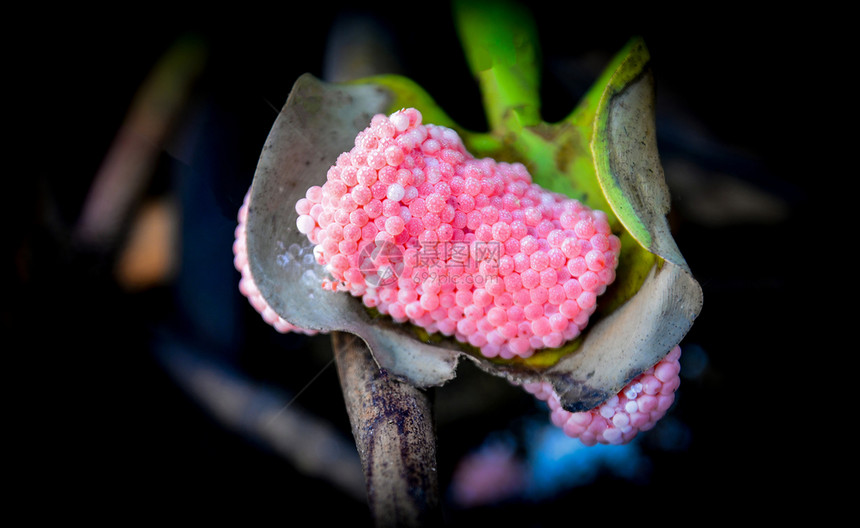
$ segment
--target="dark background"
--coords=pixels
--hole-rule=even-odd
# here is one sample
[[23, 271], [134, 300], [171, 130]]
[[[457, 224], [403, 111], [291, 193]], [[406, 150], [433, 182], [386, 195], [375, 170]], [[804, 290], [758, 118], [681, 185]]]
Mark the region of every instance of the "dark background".
[[[217, 361], [247, 378], [293, 395], [307, 386], [295, 403], [350, 433], [326, 339], [276, 335], [239, 296], [231, 249], [236, 214], [271, 125], [298, 75], [307, 72], [323, 77], [326, 46], [333, 23], [369, 13], [394, 45], [404, 74], [419, 82], [456, 121], [474, 130], [483, 127], [479, 93], [466, 68], [446, 5], [422, 13], [379, 8], [347, 10], [329, 3], [323, 8], [237, 8], [227, 12], [142, 8], [132, 16], [59, 13], [50, 24], [33, 30], [21, 76], [41, 111], [26, 127], [38, 148], [27, 171], [15, 177], [9, 267], [12, 281], [2, 315], [7, 334], [17, 339], [12, 378], [15, 426], [6, 431], [22, 444], [11, 456], [24, 467], [16, 486], [21, 498], [48, 501], [70, 516], [99, 517], [182, 514], [205, 517], [237, 512], [289, 523], [307, 513], [315, 521], [365, 523], [365, 506], [322, 480], [307, 476], [264, 443], [227, 427], [185, 392], [164, 369], [163, 352], [177, 348]], [[808, 134], [807, 111], [830, 48], [812, 48], [807, 30], [816, 23], [784, 12], [754, 15], [734, 5], [691, 12], [597, 6], [566, 9], [532, 2], [544, 56], [544, 114], [548, 122], [565, 116], [609, 59], [632, 35], [643, 35], [651, 53], [658, 92], [658, 141], [675, 202], [671, 219], [679, 246], [704, 290], [704, 309], [683, 344], [707, 359], [703, 372], [683, 382], [671, 417], [683, 426], [683, 440], [667, 446], [653, 439], [642, 442], [652, 470], [637, 481], [603, 474], [589, 485], [560, 490], [558, 497], [537, 502], [514, 500], [477, 509], [448, 509], [452, 526], [496, 519], [534, 527], [595, 512], [631, 515], [663, 506], [675, 511], [683, 505], [711, 515], [726, 512], [726, 506], [753, 505], [766, 514], [759, 490], [799, 491], [797, 453], [789, 465], [788, 445], [798, 438], [797, 426], [781, 412], [805, 399], [784, 403], [810, 317], [802, 315], [806, 285], [799, 285], [796, 255], [816, 205], [811, 194], [817, 140]], [[156, 172], [146, 186], [146, 198], [176, 196], [182, 208], [179, 273], [142, 291], [128, 292], [111, 275], [120, 247], [82, 248], [69, 238], [88, 189], [124, 119], [138, 87], [177, 38], [193, 30], [207, 42], [210, 58], [185, 119], [164, 146]], [[478, 376], [467, 372], [450, 387], [438, 389], [439, 472], [446, 487], [459, 457], [478, 446], [490, 431], [513, 427], [521, 415], [544, 416], [531, 400], [491, 381], [488, 394], [498, 394], [501, 404], [462, 405], [456, 400]]]

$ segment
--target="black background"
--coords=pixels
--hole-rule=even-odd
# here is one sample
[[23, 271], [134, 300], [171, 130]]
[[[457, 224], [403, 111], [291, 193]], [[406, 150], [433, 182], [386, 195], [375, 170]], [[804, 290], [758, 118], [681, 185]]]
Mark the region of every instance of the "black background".
[[[266, 448], [223, 426], [187, 396], [162, 369], [153, 351], [165, 336], [217, 357], [257, 380], [295, 392], [322, 370], [298, 402], [349, 433], [334, 367], [326, 368], [325, 344], [317, 339], [275, 335], [235, 292], [238, 275], [231, 267], [232, 224], [272, 122], [300, 73], [323, 76], [324, 51], [332, 24], [351, 13], [369, 13], [390, 32], [406, 75], [418, 81], [456, 121], [474, 130], [483, 127], [478, 90], [466, 68], [446, 5], [402, 11], [382, 6], [351, 10], [331, 3], [318, 7], [177, 11], [176, 6], [140, 6], [127, 15], [74, 11], [54, 13], [48, 23], [34, 25], [21, 42], [19, 84], [33, 100], [22, 135], [36, 150], [25, 173], [15, 174], [10, 296], [4, 306], [3, 324], [19, 344], [10, 370], [14, 424], [6, 433], [22, 443], [10, 458], [22, 468], [15, 494], [70, 516], [132, 519], [142, 515], [210, 517], [233, 511], [279, 523], [366, 522], [365, 507], [320, 480], [309, 478]], [[650, 450], [654, 470], [645, 483], [606, 478], [542, 504], [511, 503], [472, 511], [449, 511], [451, 525], [497, 520], [536, 527], [587, 515], [652, 515], [641, 512], [694, 510], [706, 516], [729, 512], [725, 506], [753, 505], [764, 514], [775, 506], [761, 503], [761, 490], [798, 491], [806, 483], [794, 482], [803, 453], [786, 454], [810, 428], [786, 418], [807, 396], [791, 384], [810, 321], [810, 273], [799, 273], [796, 257], [817, 207], [812, 195], [818, 139], [809, 135], [808, 117], [830, 48], [812, 45], [815, 21], [789, 12], [751, 14], [739, 5], [668, 11], [612, 5], [560, 9], [557, 4], [533, 3], [544, 55], [544, 114], [548, 121], [562, 117], [589, 86], [594, 71], [634, 35], [643, 35], [651, 53], [658, 91], [658, 133], [663, 160], [689, 160], [709, 173], [731, 174], [787, 207], [776, 220], [711, 223], [685, 211], [681, 195], [672, 216], [677, 242], [704, 289], [704, 309], [685, 342], [707, 352], [707, 373], [682, 385], [675, 414], [688, 428], [692, 441], [681, 451]], [[114, 252], [86, 251], [68, 242], [68, 231], [142, 81], [169, 46], [191, 30], [208, 41], [211, 59], [197, 92], [206, 122], [190, 151], [167, 145], [147, 193], [156, 196], [178, 191], [177, 174], [192, 172], [185, 185], [200, 185], [202, 219], [189, 219], [182, 273], [168, 284], [130, 295], [110, 278]], [[449, 479], [456, 459], [530, 405], [515, 398], [513, 406], [468, 422], [439, 421], [440, 478]], [[226, 294], [218, 308], [187, 292], [202, 289]], [[223, 252], [193, 258], [195, 243], [208, 249], [223, 242]], [[29, 508], [35, 516], [52, 514], [51, 509]]]

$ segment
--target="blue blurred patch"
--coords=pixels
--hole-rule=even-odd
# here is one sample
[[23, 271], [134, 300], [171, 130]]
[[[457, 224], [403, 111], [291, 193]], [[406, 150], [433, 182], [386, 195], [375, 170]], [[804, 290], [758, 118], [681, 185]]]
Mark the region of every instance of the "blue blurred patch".
[[530, 483], [528, 487], [528, 499], [544, 499], [570, 488], [587, 485], [601, 475], [608, 475], [627, 480], [643, 480], [650, 471], [650, 462], [643, 453], [636, 438], [626, 445], [612, 446], [599, 444], [594, 446], [586, 446], [577, 439], [573, 439], [565, 435], [563, 430], [550, 424], [534, 424], [530, 435], [527, 459]]

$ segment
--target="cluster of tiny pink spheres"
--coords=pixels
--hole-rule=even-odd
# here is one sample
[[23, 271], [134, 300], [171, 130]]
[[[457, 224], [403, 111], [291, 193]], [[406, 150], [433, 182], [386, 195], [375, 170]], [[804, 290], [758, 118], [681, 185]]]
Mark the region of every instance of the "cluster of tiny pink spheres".
[[588, 446], [598, 444], [624, 444], [633, 439], [639, 432], [649, 430], [663, 417], [674, 401], [675, 393], [680, 384], [680, 346], [675, 346], [667, 355], [654, 366], [632, 380], [617, 394], [594, 409], [581, 412], [569, 412], [562, 407], [559, 398], [548, 382], [524, 384], [524, 389], [547, 403], [551, 411], [551, 422], [563, 430], [567, 436], [580, 439], [582, 443]]
[[311, 187], [296, 204], [297, 227], [315, 246], [315, 256], [333, 278], [323, 287], [346, 291], [399, 322], [410, 322], [432, 333], [440, 333], [477, 347], [485, 357], [530, 357], [537, 349], [556, 348], [578, 336], [595, 310], [597, 297], [614, 281], [621, 241], [612, 233], [606, 215], [568, 197], [541, 189], [521, 164], [474, 158], [466, 151], [458, 134], [447, 127], [421, 123], [421, 114], [412, 108], [373, 117], [370, 126], [357, 135], [353, 149], [340, 155], [323, 185]]

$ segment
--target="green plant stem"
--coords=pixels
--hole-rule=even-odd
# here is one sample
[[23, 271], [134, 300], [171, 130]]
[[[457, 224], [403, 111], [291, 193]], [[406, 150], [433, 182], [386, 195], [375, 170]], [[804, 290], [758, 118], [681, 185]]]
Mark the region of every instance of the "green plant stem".
[[540, 95], [539, 91], [540, 71], [539, 46], [536, 27], [531, 13], [521, 4], [509, 1], [458, 0], [453, 3], [454, 17], [458, 32], [470, 69], [479, 82], [490, 131], [498, 135], [519, 131], [524, 127], [540, 123]]

